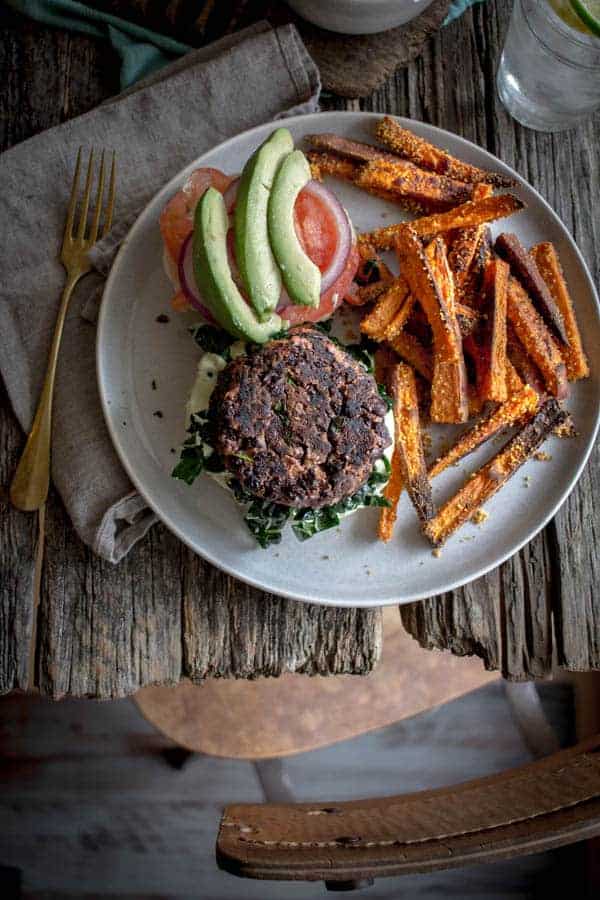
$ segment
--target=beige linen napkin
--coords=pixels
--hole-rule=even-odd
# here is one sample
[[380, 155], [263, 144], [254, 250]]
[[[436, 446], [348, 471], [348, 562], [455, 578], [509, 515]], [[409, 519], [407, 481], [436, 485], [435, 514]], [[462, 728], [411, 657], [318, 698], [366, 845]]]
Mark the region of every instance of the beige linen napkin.
[[53, 429], [52, 476], [80, 538], [101, 556], [117, 563], [155, 520], [155, 516], [132, 487], [115, 454], [101, 412], [96, 382], [93, 301], [97, 297], [118, 243], [137, 214], [163, 184], [197, 156], [222, 141], [253, 126], [278, 117], [317, 110], [320, 85], [318, 71], [292, 25], [273, 30], [267, 23], [262, 23], [192, 53], [90, 112], [21, 143], [0, 157], [0, 193], [2, 208], [0, 239], [2, 282], [0, 289], [0, 370], [18, 419], [25, 430], [30, 428], [41, 387], [65, 274], [57, 259], [77, 147], [107, 147], [117, 151], [118, 183], [115, 229], [93, 256], [97, 271], [84, 279], [76, 290], [66, 322], [57, 376]]

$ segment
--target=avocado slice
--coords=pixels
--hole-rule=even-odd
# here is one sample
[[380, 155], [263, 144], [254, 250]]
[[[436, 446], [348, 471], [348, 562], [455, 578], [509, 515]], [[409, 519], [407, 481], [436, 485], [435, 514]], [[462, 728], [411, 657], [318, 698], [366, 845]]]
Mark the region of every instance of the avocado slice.
[[268, 230], [272, 252], [281, 271], [284, 284], [293, 303], [317, 308], [320, 302], [321, 272], [304, 251], [296, 233], [294, 218], [294, 206], [299, 193], [311, 178], [310, 165], [301, 150], [295, 150], [286, 156], [278, 169], [271, 191], [268, 207]]
[[222, 194], [211, 187], [205, 193], [197, 205], [195, 213], [193, 243], [193, 255], [194, 273], [199, 287], [210, 310], [221, 326], [237, 338], [262, 344], [282, 329], [283, 323], [278, 315], [272, 314], [262, 322], [258, 320], [253, 310], [244, 299], [233, 280], [229, 263], [227, 249], [228, 216]]
[[234, 221], [235, 233], [236, 259], [242, 281], [248, 296], [260, 319], [266, 318], [270, 312], [276, 308], [282, 289], [282, 278], [269, 243], [267, 220], [267, 209], [271, 187], [277, 170], [283, 158], [294, 149], [290, 132], [282, 127], [271, 134], [246, 163], [241, 176], [237, 196]]

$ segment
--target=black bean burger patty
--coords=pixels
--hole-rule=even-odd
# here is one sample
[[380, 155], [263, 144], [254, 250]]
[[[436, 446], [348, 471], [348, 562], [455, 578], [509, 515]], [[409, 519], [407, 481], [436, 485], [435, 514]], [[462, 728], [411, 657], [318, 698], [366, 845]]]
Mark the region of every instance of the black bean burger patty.
[[248, 355], [236, 358], [220, 373], [210, 406], [210, 418], [213, 423], [215, 448], [222, 457], [226, 469], [236, 477], [247, 492], [260, 498], [297, 508], [330, 505], [354, 494], [366, 482], [376, 460], [391, 442], [385, 423], [386, 405], [379, 395], [376, 382], [357, 361], [319, 331], [302, 327]]

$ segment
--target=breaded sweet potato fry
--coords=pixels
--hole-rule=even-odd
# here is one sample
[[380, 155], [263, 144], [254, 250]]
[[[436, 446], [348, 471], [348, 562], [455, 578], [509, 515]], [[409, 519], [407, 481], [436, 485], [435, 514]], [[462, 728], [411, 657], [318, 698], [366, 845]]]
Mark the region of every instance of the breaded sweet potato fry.
[[378, 528], [378, 538], [384, 542], [388, 542], [391, 539], [395, 522], [397, 518], [397, 508], [404, 484], [402, 475], [401, 458], [402, 450], [397, 446], [395, 446], [392, 455], [390, 477], [382, 492], [384, 497], [388, 500], [390, 506], [381, 508], [379, 517]]
[[383, 340], [391, 341], [402, 331], [413, 311], [416, 302], [414, 297], [409, 291], [402, 304], [393, 318], [386, 327], [383, 336]]
[[386, 290], [388, 286], [388, 282], [382, 279], [382, 280], [367, 285], [359, 286], [357, 293], [357, 300], [354, 305], [361, 306], [376, 301]]
[[[396, 245], [402, 274], [406, 280], [413, 295], [418, 298], [432, 329], [434, 344], [434, 362], [432, 384], [431, 419], [440, 422], [465, 422], [468, 416], [467, 381], [460, 333], [455, 314], [452, 281], [443, 242], [439, 240], [433, 251], [424, 252], [416, 233], [411, 227], [402, 231], [397, 239]], [[431, 266], [428, 257], [435, 256], [435, 262]]]
[[397, 195], [399, 204], [405, 198], [420, 204], [422, 208], [431, 212], [445, 210], [471, 199], [474, 187], [419, 168], [403, 160], [393, 162], [383, 159], [378, 159], [370, 162], [361, 168], [355, 180], [356, 185], [366, 190], [380, 190]]
[[510, 321], [507, 321], [507, 353], [509, 362], [511, 363], [523, 382], [534, 388], [539, 395], [546, 394], [546, 387], [544, 379], [538, 367], [528, 354], [518, 337]]
[[392, 161], [398, 161], [398, 156], [377, 146], [348, 139], [332, 133], [319, 133], [305, 136], [305, 139], [312, 148], [342, 157], [360, 163], [367, 163], [374, 160], [385, 159]]
[[459, 229], [454, 236], [448, 254], [448, 260], [454, 279], [456, 295], [460, 297], [462, 287], [473, 261], [485, 225], [480, 225], [473, 228]]
[[[479, 183], [474, 185], [473, 195], [472, 199], [477, 200], [484, 199], [493, 195], [493, 185], [486, 183]], [[511, 182], [512, 185], [515, 182]]]
[[511, 186], [515, 182], [510, 177], [480, 169], [455, 158], [445, 151], [421, 138], [403, 127], [391, 117], [386, 116], [378, 124], [375, 131], [377, 139], [399, 155], [424, 168], [470, 183], [477, 183], [484, 182], [500, 186]]
[[562, 314], [539, 271], [535, 259], [531, 256], [515, 235], [511, 233], [502, 233], [497, 238], [494, 245], [497, 253], [510, 264], [512, 275], [522, 284], [553, 335], [562, 343], [568, 346], [569, 340], [565, 327]]
[[492, 255], [492, 243], [490, 227], [484, 224], [479, 231], [479, 238], [473, 258], [464, 278], [461, 283], [460, 294], [460, 300], [465, 304], [476, 308], [480, 305], [484, 274], [486, 266]]
[[460, 228], [470, 228], [511, 215], [524, 208], [524, 203], [512, 194], [503, 194], [478, 200], [468, 201], [447, 211], [419, 218], [408, 223], [396, 223], [364, 234], [364, 239], [369, 240], [377, 250], [391, 250], [395, 240], [402, 230], [411, 227], [426, 244], [440, 233]]
[[431, 350], [423, 345], [416, 336], [402, 330], [389, 342], [391, 347], [399, 356], [413, 367], [426, 381], [431, 382], [433, 378], [433, 354]]
[[497, 435], [500, 431], [523, 421], [534, 413], [540, 403], [540, 397], [532, 387], [526, 385], [503, 403], [495, 407], [472, 427], [459, 436], [454, 445], [442, 455], [436, 459], [429, 469], [429, 476], [431, 480], [451, 466], [457, 463], [484, 443]]
[[[331, 176], [355, 184], [363, 167], [361, 163], [348, 158], [337, 156], [333, 153], [312, 151], [307, 154], [313, 178], [320, 180], [325, 176]], [[406, 210], [416, 213], [428, 213], [431, 209], [419, 201], [409, 196], [403, 196], [396, 192], [366, 185], [362, 185], [362, 189], [369, 193]]]
[[375, 305], [361, 320], [360, 331], [375, 340], [380, 341], [384, 339], [385, 332], [403, 304], [409, 292], [408, 286], [401, 276], [387, 283], [385, 290], [376, 301]]
[[568, 380], [576, 380], [589, 377], [589, 365], [584, 351], [572, 301], [564, 277], [556, 249], [551, 243], [545, 242], [532, 247], [530, 253], [537, 266], [539, 272], [562, 315], [566, 334], [568, 339], [568, 346], [561, 346], [560, 350], [566, 365]]
[[541, 445], [551, 432], [567, 418], [567, 414], [554, 398], [547, 398], [530, 420], [492, 459], [469, 478], [458, 492], [440, 508], [436, 515], [423, 525], [423, 531], [434, 546], [440, 546], [507, 482]]
[[506, 372], [507, 346], [506, 326], [507, 320], [507, 296], [509, 272], [508, 264], [496, 257], [490, 259], [486, 267], [484, 278], [482, 316], [482, 326], [476, 331], [480, 355], [484, 363], [478, 382], [478, 390], [483, 400], [502, 402], [507, 398]]
[[517, 336], [528, 354], [541, 371], [547, 390], [557, 398], [564, 399], [568, 394], [568, 384], [566, 374], [566, 368], [557, 344], [521, 284], [511, 275], [509, 282], [507, 297], [507, 315]]
[[506, 375], [507, 393], [509, 399], [523, 388], [525, 383], [524, 383], [511, 361], [507, 355], [506, 366]]
[[312, 177], [317, 180], [321, 180], [326, 175], [339, 178], [345, 181], [353, 182], [356, 175], [360, 167], [357, 163], [331, 154], [312, 152], [306, 155], [310, 164]]
[[458, 325], [463, 339], [473, 333], [480, 321], [481, 315], [472, 308], [461, 303], [456, 302], [455, 309]]
[[390, 384], [394, 407], [395, 437], [395, 447], [398, 451], [400, 470], [404, 484], [421, 521], [425, 522], [433, 516], [434, 512], [431, 487], [427, 474], [419, 417], [418, 398], [415, 377], [412, 368], [404, 363], [398, 363], [390, 374]]

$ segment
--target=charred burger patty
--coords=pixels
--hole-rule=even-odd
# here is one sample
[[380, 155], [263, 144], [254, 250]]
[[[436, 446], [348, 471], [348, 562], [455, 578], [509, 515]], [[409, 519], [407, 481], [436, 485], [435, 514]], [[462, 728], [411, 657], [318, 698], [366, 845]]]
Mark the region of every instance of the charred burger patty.
[[220, 374], [210, 402], [210, 417], [214, 430], [214, 446], [225, 467], [250, 495], [295, 508], [316, 508], [336, 503], [354, 494], [367, 481], [375, 462], [391, 442], [384, 420], [387, 409], [379, 394], [375, 380], [358, 362], [321, 332], [308, 328], [300, 328], [250, 354], [236, 358]]

